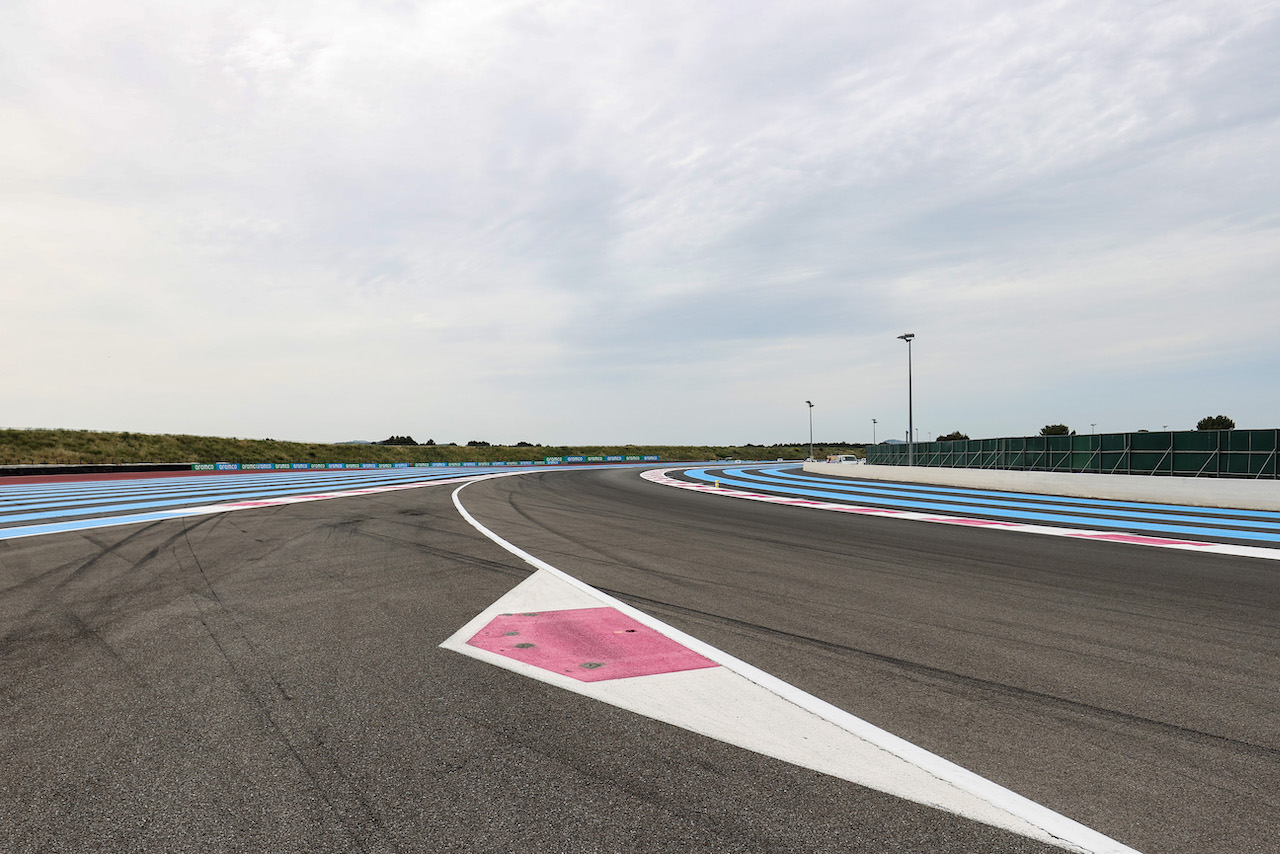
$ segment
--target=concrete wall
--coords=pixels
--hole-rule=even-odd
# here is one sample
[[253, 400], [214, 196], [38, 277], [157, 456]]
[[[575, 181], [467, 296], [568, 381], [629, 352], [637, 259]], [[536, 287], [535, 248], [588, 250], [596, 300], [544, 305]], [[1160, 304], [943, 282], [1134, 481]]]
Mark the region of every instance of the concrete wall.
[[816, 474], [949, 486], [1004, 490], [1076, 497], [1195, 505], [1199, 506], [1280, 511], [1280, 480], [1249, 480], [1138, 475], [1119, 475], [924, 467], [860, 465], [818, 462], [804, 464], [804, 470]]

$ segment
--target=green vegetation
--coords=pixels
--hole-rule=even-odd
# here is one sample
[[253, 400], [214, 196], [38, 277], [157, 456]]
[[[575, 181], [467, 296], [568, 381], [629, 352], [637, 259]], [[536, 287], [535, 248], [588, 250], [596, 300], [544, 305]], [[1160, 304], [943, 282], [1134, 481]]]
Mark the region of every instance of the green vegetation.
[[1230, 417], [1223, 415], [1216, 415], [1203, 418], [1196, 424], [1196, 430], [1200, 431], [1219, 430], [1228, 430], [1235, 429], [1236, 424]]
[[[808, 444], [725, 446], [548, 446], [532, 445], [502, 446], [479, 443], [461, 447], [451, 444], [311, 444], [264, 439], [258, 440], [193, 436], [39, 429], [0, 429], [0, 465], [167, 463], [305, 463], [487, 462], [532, 460], [560, 456], [659, 455], [664, 460], [749, 460], [802, 459], [808, 456]], [[815, 444], [817, 459], [829, 454], [863, 454], [863, 446], [846, 443]]]
[[1051, 424], [1041, 428], [1039, 435], [1044, 436], [1071, 435], [1072, 431], [1064, 424]]
[[[411, 436], [401, 436], [393, 435], [387, 439], [381, 441], [375, 444], [384, 445], [393, 445], [414, 446], [418, 444]], [[427, 444], [434, 444], [433, 440], [428, 440]]]
[[936, 441], [949, 441], [968, 440], [970, 439], [969, 435], [957, 430], [947, 434], [938, 436]]

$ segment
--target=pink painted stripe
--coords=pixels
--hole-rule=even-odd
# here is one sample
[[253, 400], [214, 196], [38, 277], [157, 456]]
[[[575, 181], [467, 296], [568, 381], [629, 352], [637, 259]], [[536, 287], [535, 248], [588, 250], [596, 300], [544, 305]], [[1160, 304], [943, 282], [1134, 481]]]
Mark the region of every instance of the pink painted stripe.
[[600, 607], [501, 615], [495, 618], [468, 641], [469, 645], [584, 682], [594, 682], [715, 667], [720, 665], [611, 607]]
[[1213, 544], [1203, 542], [1173, 539], [1131, 534], [1115, 533], [1094, 533], [1090, 538], [1099, 540], [1154, 545], [1187, 544], [1197, 546], [1208, 546]]

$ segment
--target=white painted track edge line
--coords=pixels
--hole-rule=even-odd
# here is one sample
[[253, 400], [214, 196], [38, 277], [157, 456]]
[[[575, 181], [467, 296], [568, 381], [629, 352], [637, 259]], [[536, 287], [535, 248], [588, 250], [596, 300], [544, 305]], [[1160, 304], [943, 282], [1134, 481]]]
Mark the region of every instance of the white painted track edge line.
[[894, 755], [919, 767], [935, 777], [996, 805], [1043, 830], [1065, 847], [1089, 854], [1140, 854], [1136, 850], [893, 734], [857, 717], [717, 648], [683, 632], [579, 580], [506, 540], [476, 520], [461, 503], [460, 493], [475, 480], [458, 486], [452, 493], [453, 504], [465, 521], [492, 542], [537, 569], [548, 572], [566, 583], [591, 595], [660, 633], [729, 669], [807, 711]]

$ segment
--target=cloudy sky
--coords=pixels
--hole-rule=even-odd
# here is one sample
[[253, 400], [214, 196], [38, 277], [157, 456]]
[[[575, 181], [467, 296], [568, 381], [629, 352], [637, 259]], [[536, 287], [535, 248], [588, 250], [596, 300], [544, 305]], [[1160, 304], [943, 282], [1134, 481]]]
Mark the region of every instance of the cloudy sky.
[[1202, 415], [1226, 413], [1242, 427], [1280, 427], [1280, 4], [1269, 0], [853, 2], [585, 2], [472, 0], [329, 2], [7, 0], [0, 20], [0, 427], [63, 427], [342, 442], [408, 433], [421, 441], [584, 443], [766, 443], [807, 439], [809, 398], [818, 440], [863, 440], [904, 435], [908, 348], [895, 336], [914, 331], [915, 422], [923, 438], [959, 428], [972, 436], [1024, 435], [1061, 421], [1082, 432], [1192, 427]]

